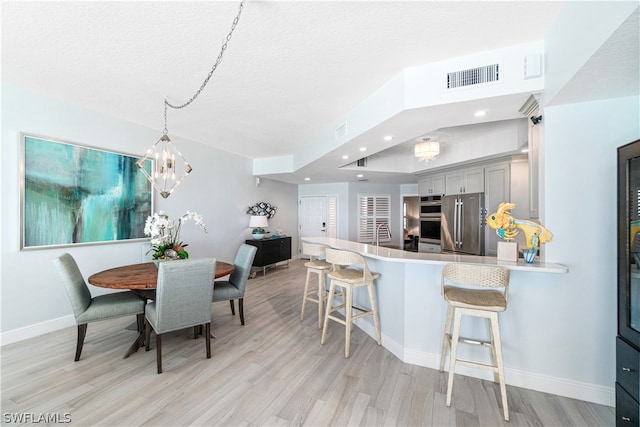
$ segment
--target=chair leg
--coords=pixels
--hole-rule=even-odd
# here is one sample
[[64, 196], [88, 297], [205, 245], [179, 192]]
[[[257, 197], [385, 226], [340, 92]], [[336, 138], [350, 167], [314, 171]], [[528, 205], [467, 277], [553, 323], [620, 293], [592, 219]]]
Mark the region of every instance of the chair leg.
[[[499, 366], [497, 361], [495, 348], [494, 337], [493, 333], [492, 332], [492, 324], [491, 317], [488, 317], [487, 319], [490, 335], [490, 346], [492, 361], [493, 366], [497, 367]], [[499, 384], [499, 375], [497, 370], [494, 370], [493, 374], [494, 378], [494, 383]]]
[[448, 348], [450, 347], [451, 341], [451, 326], [453, 318], [453, 307], [448, 304], [446, 319], [445, 328], [443, 336], [443, 340], [439, 371], [444, 373], [445, 360]]
[[307, 299], [309, 282], [310, 282], [310, 278], [311, 270], [307, 268], [305, 284], [304, 288], [302, 306], [301, 310], [300, 321], [304, 321], [304, 311]]
[[230, 301], [230, 306], [232, 315], [235, 315], [235, 311], [234, 300], [230, 300], [229, 303]]
[[161, 334], [156, 334], [156, 342], [157, 350], [156, 348], [157, 366], [157, 373], [160, 374], [162, 373], [162, 364], [161, 343]]
[[244, 315], [243, 306], [243, 298], [239, 298], [238, 302], [240, 321], [241, 319], [241, 325], [245, 325]]
[[376, 330], [377, 342], [378, 345], [381, 345], [381, 333], [378, 314], [377, 307], [377, 302], [375, 294], [375, 290], [372, 282], [367, 286], [368, 290], [370, 299], [371, 310], [373, 318], [375, 330]]
[[205, 334], [206, 342], [205, 340], [206, 350], [206, 354], [208, 359], [211, 358], [211, 335], [210, 328], [211, 324], [210, 322], [205, 324]]
[[334, 298], [335, 287], [335, 283], [332, 279], [325, 309], [323, 330], [321, 338], [321, 345], [325, 343], [327, 328], [328, 326], [329, 314], [333, 304]]
[[145, 317], [145, 351], [149, 351], [150, 349], [150, 343], [151, 327], [150, 322]]
[[458, 344], [460, 331], [461, 321], [461, 315], [462, 315], [460, 310], [454, 309], [454, 317], [453, 330], [451, 340], [450, 360], [449, 367], [446, 402], [446, 406], [449, 407], [451, 404], [453, 384], [456, 363], [457, 351]]
[[352, 329], [353, 303], [353, 290], [351, 286], [346, 288], [345, 314], [345, 321], [346, 325], [345, 334], [345, 358], [348, 358], [350, 354], [350, 338]]
[[317, 293], [318, 299], [318, 329], [322, 329], [323, 306], [326, 296], [326, 272], [322, 270], [318, 272], [318, 289]]
[[74, 360], [77, 361], [80, 359], [81, 354], [83, 347], [83, 343], [86, 335], [87, 325], [88, 324], [80, 324], [78, 325], [77, 326], [77, 342], [75, 358]]
[[497, 364], [501, 395], [503, 407], [503, 413], [505, 421], [509, 421], [508, 404], [507, 400], [506, 387], [504, 373], [504, 368], [502, 360], [502, 353], [498, 319], [498, 314], [494, 311], [490, 316], [491, 332], [491, 336], [495, 349], [495, 356]]
[[138, 332], [142, 332], [144, 329], [144, 324], [145, 320], [144, 313], [140, 313], [138, 314], [137, 315], [137, 328]]

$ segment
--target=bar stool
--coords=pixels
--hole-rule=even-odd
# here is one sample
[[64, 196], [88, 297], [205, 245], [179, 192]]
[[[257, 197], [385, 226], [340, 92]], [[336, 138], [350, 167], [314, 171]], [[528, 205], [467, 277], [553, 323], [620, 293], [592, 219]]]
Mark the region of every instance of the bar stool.
[[[331, 264], [319, 258], [325, 256], [325, 250], [326, 246], [317, 244], [302, 242], [302, 253], [310, 257], [310, 261], [304, 264], [307, 269], [300, 320], [304, 321], [304, 313], [306, 301], [314, 302], [318, 304], [318, 329], [322, 328], [324, 302], [327, 300], [326, 277], [328, 272], [331, 268]], [[310, 277], [312, 273], [318, 274], [318, 283], [317, 290], [309, 289]]]
[[[451, 403], [454, 373], [456, 365], [460, 365], [490, 370], [494, 373], [494, 381], [500, 385], [504, 419], [509, 421], [508, 407], [501, 344], [498, 321], [498, 312], [506, 311], [507, 303], [510, 272], [507, 268], [481, 265], [459, 264], [446, 264], [443, 268], [441, 279], [442, 294], [448, 305], [447, 315], [440, 364], [440, 372], [444, 371], [446, 352], [450, 348], [450, 357], [446, 403], [447, 408]], [[460, 327], [462, 315], [481, 317], [488, 319], [490, 334], [490, 342], [460, 338]], [[491, 349], [492, 365], [469, 361], [457, 358], [457, 348], [459, 343], [481, 345]]]
[[[381, 334], [377, 310], [375, 292], [373, 288], [373, 281], [378, 278], [379, 274], [370, 272], [364, 258], [359, 254], [348, 251], [326, 248], [326, 261], [332, 264], [332, 270], [327, 274], [331, 280], [324, 322], [321, 344], [325, 342], [328, 323], [329, 318], [346, 326], [345, 337], [345, 358], [349, 358], [350, 350], [350, 338], [353, 321], [361, 317], [372, 316], [376, 332], [378, 345], [381, 345]], [[353, 306], [353, 288], [367, 286], [371, 306], [369, 310]], [[336, 287], [341, 287], [343, 291], [343, 303], [337, 306], [333, 306]], [[345, 309], [345, 319], [338, 318], [330, 314], [343, 308]], [[342, 267], [351, 265], [362, 265], [362, 270]], [[357, 315], [352, 314], [354, 309], [360, 311]]]

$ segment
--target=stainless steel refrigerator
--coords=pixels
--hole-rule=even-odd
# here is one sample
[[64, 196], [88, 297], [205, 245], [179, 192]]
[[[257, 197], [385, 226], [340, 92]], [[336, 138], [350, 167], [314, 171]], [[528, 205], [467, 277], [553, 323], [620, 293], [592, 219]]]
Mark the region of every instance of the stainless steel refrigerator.
[[484, 208], [484, 193], [472, 193], [459, 195], [443, 196], [442, 201], [441, 244], [442, 252], [451, 252], [474, 255], [484, 255], [484, 228], [486, 212]]

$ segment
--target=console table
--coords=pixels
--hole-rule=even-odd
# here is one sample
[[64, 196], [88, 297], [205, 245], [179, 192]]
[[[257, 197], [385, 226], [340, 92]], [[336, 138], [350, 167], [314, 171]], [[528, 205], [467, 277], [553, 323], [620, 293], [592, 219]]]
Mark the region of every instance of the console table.
[[255, 267], [263, 267], [263, 275], [265, 275], [267, 267], [277, 264], [278, 262], [287, 261], [291, 259], [291, 237], [287, 236], [288, 237], [266, 238], [259, 240], [246, 240], [245, 243], [256, 247], [257, 251], [252, 265]]

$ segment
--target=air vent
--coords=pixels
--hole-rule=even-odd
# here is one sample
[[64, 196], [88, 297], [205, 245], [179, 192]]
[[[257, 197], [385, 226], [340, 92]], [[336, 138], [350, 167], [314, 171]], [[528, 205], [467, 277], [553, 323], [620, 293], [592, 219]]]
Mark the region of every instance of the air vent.
[[358, 160], [357, 161], [357, 166], [360, 167], [366, 167], [367, 163], [367, 158], [365, 157]]
[[500, 77], [499, 72], [499, 64], [495, 64], [486, 66], [470, 69], [447, 73], [447, 88], [451, 89], [453, 88], [464, 87], [479, 84], [499, 81]]
[[335, 129], [335, 138], [336, 140], [341, 138], [347, 135], [347, 124], [346, 122], [344, 123]]

